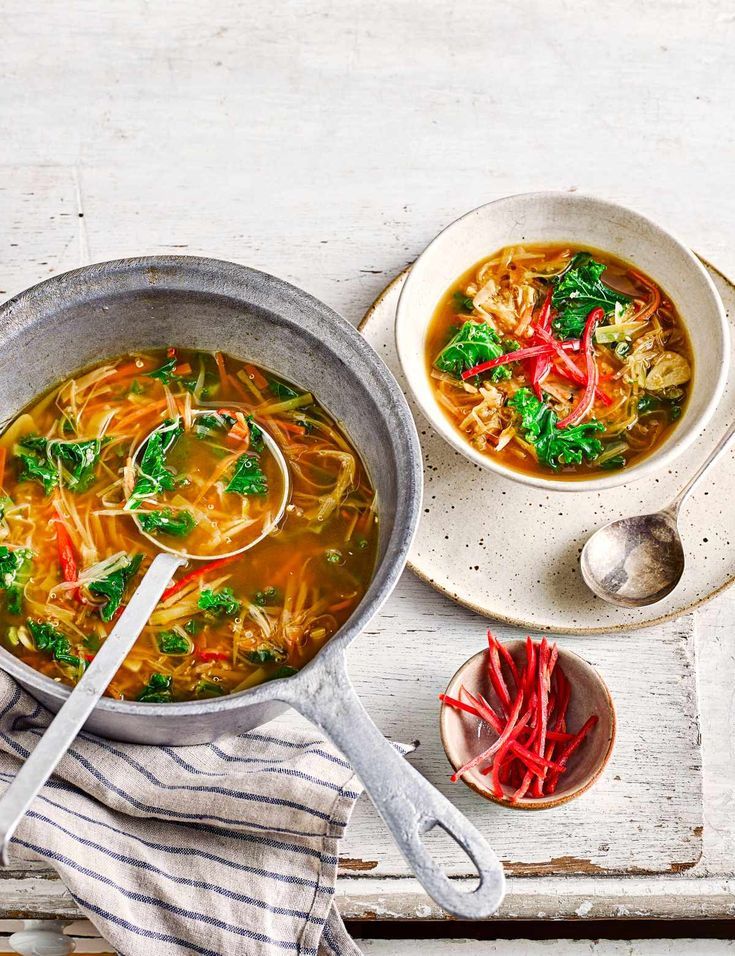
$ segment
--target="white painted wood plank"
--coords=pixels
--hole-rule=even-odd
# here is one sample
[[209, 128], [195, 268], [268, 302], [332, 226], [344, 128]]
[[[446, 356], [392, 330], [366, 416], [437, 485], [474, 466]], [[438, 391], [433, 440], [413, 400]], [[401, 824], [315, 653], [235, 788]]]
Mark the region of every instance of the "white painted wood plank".
[[521, 940], [477, 941], [469, 939], [458, 939], [450, 941], [424, 940], [361, 940], [359, 944], [365, 956], [546, 956], [558, 953], [564, 956], [687, 956], [728, 956], [735, 951], [735, 943], [731, 940], [699, 939], [623, 940]]

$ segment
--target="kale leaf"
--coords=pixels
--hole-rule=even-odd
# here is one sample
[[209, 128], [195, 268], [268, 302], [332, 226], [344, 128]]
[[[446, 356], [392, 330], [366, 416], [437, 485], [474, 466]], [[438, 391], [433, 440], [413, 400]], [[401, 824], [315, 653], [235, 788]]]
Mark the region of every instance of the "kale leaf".
[[260, 453], [264, 448], [263, 431], [250, 415], [247, 419], [250, 435], [250, 445], [253, 451]]
[[178, 361], [175, 356], [170, 358], [160, 367], [146, 374], [150, 377], [160, 381], [162, 384], [167, 385], [176, 378], [175, 371]]
[[[503, 347], [497, 334], [487, 323], [468, 320], [460, 328], [441, 351], [434, 361], [435, 368], [459, 378], [466, 371], [483, 362], [492, 360], [518, 348], [518, 343], [508, 341]], [[510, 377], [511, 373], [507, 366], [499, 366], [490, 372], [490, 379], [497, 381]]]
[[29, 454], [16, 449], [15, 455], [21, 464], [18, 474], [18, 481], [36, 481], [42, 484], [45, 494], [49, 494], [57, 484], [59, 478], [57, 470], [44, 459], [35, 454]]
[[274, 586], [268, 586], [261, 591], [257, 591], [254, 597], [254, 603], [261, 607], [276, 604], [280, 601], [280, 590]]
[[562, 338], [577, 338], [581, 336], [587, 317], [592, 309], [599, 307], [603, 309], [606, 315], [614, 311], [617, 303], [624, 305], [630, 302], [630, 297], [613, 289], [602, 282], [601, 277], [607, 266], [594, 259], [590, 253], [581, 252], [576, 254], [565, 271], [553, 280], [552, 306], [557, 312], [552, 324], [556, 334]]
[[534, 445], [539, 462], [555, 470], [562, 465], [581, 464], [583, 460], [594, 461], [603, 451], [602, 442], [594, 436], [596, 432], [604, 431], [604, 424], [594, 419], [586, 423], [562, 429], [557, 428], [558, 417], [550, 407], [538, 399], [529, 388], [520, 388], [508, 402], [508, 406], [514, 408], [520, 417], [520, 423], [524, 439]]
[[48, 440], [39, 436], [27, 436], [20, 441], [16, 454], [22, 465], [19, 480], [36, 480], [42, 484], [47, 495], [58, 482], [60, 465], [64, 485], [74, 491], [84, 491], [93, 483], [103, 441], [97, 439], [74, 441], [55, 439]]
[[285, 383], [274, 377], [269, 377], [268, 380], [269, 389], [275, 397], [285, 400], [292, 398], [298, 397], [301, 393], [295, 390]]
[[240, 603], [236, 598], [232, 589], [227, 587], [218, 592], [208, 589], [202, 590], [198, 600], [198, 605], [199, 609], [207, 612], [213, 616], [234, 616], [240, 610]]
[[174, 631], [165, 631], [157, 634], [157, 643], [159, 651], [164, 654], [171, 655], [185, 655], [191, 653], [192, 648], [191, 641], [187, 638]]
[[461, 312], [472, 313], [474, 309], [473, 299], [460, 290], [454, 292], [452, 298], [457, 310]]
[[196, 527], [197, 521], [189, 511], [183, 510], [175, 512], [170, 508], [166, 507], [161, 510], [144, 512], [138, 512], [136, 516], [141, 528], [148, 533], [153, 534], [158, 532], [177, 537], [185, 537]]
[[68, 664], [75, 667], [81, 667], [84, 662], [78, 657], [70, 653], [71, 645], [68, 639], [55, 627], [48, 623], [29, 619], [26, 623], [37, 649], [42, 652], [48, 651], [57, 662]]
[[103, 578], [89, 583], [88, 588], [92, 594], [106, 598], [106, 602], [99, 609], [102, 620], [107, 622], [111, 621], [121, 604], [128, 584], [139, 568], [143, 558], [142, 554], [137, 554], [131, 557], [126, 557], [126, 563], [110, 574]]
[[237, 459], [234, 472], [225, 490], [243, 495], [265, 495], [268, 491], [267, 477], [262, 470], [259, 459], [256, 455], [244, 454]]
[[0, 590], [6, 591], [7, 606], [8, 612], [16, 615], [21, 613], [22, 607], [23, 586], [29, 575], [32, 552], [24, 547], [12, 550], [5, 546], [0, 546]]
[[195, 687], [195, 696], [200, 699], [203, 699], [222, 696], [225, 694], [224, 688], [218, 684], [210, 680], [201, 679]]
[[232, 428], [236, 421], [232, 416], [225, 412], [218, 412], [198, 416], [195, 420], [193, 430], [194, 434], [199, 438], [207, 438], [217, 431], [227, 432]]
[[138, 475], [128, 503], [131, 509], [137, 508], [143, 499], [168, 491], [174, 490], [176, 483], [175, 476], [166, 466], [165, 458], [182, 432], [181, 420], [166, 419], [163, 424], [165, 428], [152, 434], [146, 442], [138, 469]]
[[166, 703], [171, 702], [172, 698], [172, 676], [156, 673], [152, 673], [147, 683], [136, 699], [141, 702]]
[[279, 663], [285, 660], [286, 654], [284, 650], [270, 645], [261, 645], [260, 647], [247, 653], [246, 657], [249, 662], [256, 664], [260, 664]]

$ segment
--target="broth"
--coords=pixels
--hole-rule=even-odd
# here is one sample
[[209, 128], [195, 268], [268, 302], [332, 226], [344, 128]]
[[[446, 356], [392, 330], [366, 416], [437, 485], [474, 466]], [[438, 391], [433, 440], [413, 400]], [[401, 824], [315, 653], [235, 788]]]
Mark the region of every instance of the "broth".
[[[448, 290], [435, 311], [427, 335], [427, 366], [435, 396], [453, 425], [479, 452], [496, 458], [506, 467], [532, 474], [558, 478], [587, 478], [604, 471], [629, 467], [655, 450], [668, 436], [684, 410], [691, 383], [693, 359], [688, 335], [676, 308], [654, 281], [623, 261], [603, 252], [556, 244], [505, 248], [473, 266]], [[517, 350], [522, 360], [506, 358]]]
[[[177, 576], [107, 690], [115, 698], [158, 702], [207, 698], [246, 689], [273, 678], [289, 676], [309, 661], [349, 617], [369, 586], [378, 550], [375, 494], [363, 464], [343, 431], [309, 394], [259, 368], [223, 355], [168, 349], [107, 361], [66, 381], [30, 405], [0, 436], [0, 641], [16, 657], [55, 680], [75, 684], [107, 636], [124, 602], [159, 549], [139, 529], [137, 522], [162, 543], [192, 553], [214, 556], [212, 562], [191, 562]], [[285, 456], [290, 476], [290, 498], [278, 528], [242, 555], [216, 559], [253, 539], [277, 509], [283, 490], [281, 470], [259, 434], [259, 425], [271, 435]], [[144, 440], [159, 427], [159, 439]]]

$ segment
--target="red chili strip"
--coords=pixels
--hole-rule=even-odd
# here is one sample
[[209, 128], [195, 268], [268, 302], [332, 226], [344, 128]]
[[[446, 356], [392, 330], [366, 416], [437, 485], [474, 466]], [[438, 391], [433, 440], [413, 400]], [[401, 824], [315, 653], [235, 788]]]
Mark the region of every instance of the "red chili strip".
[[[552, 335], [541, 328], [536, 328], [536, 334], [543, 342], [554, 348], [562, 366], [555, 367], [558, 375], [578, 384], [586, 384], [588, 378], [577, 366], [561, 347], [559, 342]], [[612, 399], [598, 387], [595, 391], [595, 395], [604, 405], [608, 406], [612, 404]]]
[[164, 591], [161, 600], [163, 602], [181, 590], [192, 581], [206, 574], [210, 571], [230, 563], [238, 559], [241, 555], [232, 555], [203, 565], [186, 574]]
[[506, 716], [509, 716], [511, 705], [511, 697], [504, 679], [502, 672], [497, 642], [489, 630], [487, 634], [488, 644], [488, 675], [491, 683], [497, 694]]
[[586, 361], [586, 386], [579, 402], [564, 419], [557, 422], [557, 428], [561, 429], [571, 426], [580, 420], [591, 408], [594, 402], [595, 391], [598, 384], [599, 371], [596, 364], [594, 349], [594, 331], [597, 324], [604, 316], [604, 310], [598, 307], [590, 311], [586, 321], [582, 338], [582, 348]]
[[[461, 379], [466, 380], [484, 372], [506, 364], [539, 356], [550, 355], [555, 351], [551, 346], [543, 344], [531, 346], [517, 350], [479, 364], [463, 373]], [[566, 340], [560, 344], [565, 351], [580, 351], [580, 340]]]
[[462, 775], [472, 769], [480, 763], [486, 761], [501, 749], [506, 742], [513, 734], [517, 735], [525, 724], [527, 713], [519, 722], [518, 717], [522, 704], [522, 694], [518, 693], [505, 728], [498, 738], [489, 748], [472, 758], [455, 772], [450, 778], [451, 782], [457, 782]]
[[[61, 570], [64, 581], [73, 583], [78, 581], [78, 568], [75, 550], [71, 537], [66, 527], [61, 520], [57, 519], [55, 523], [58, 557]], [[74, 599], [79, 599], [79, 588], [70, 591], [70, 596]]]
[[201, 662], [224, 661], [228, 660], [232, 657], [231, 653], [225, 651], [205, 650], [197, 650], [195, 653], [195, 659]]
[[[537, 397], [542, 400], [541, 383], [548, 374], [551, 368], [551, 356], [543, 356], [529, 360], [529, 375], [532, 388]], [[551, 328], [551, 309], [552, 291], [550, 287], [543, 302], [536, 325], [536, 330], [550, 332]]]
[[[578, 733], [568, 742], [559, 755], [558, 763], [566, 769], [567, 764], [570, 757], [578, 748], [597, 723], [599, 718], [593, 714], [585, 723]], [[554, 771], [549, 777], [547, 783], [546, 794], [552, 794], [555, 792], [560, 774]]]
[[[493, 637], [494, 642], [500, 656], [505, 662], [513, 679], [516, 689], [521, 689], [522, 684], [517, 666], [512, 656], [506, 646]], [[492, 632], [488, 631], [488, 642], [490, 642]]]

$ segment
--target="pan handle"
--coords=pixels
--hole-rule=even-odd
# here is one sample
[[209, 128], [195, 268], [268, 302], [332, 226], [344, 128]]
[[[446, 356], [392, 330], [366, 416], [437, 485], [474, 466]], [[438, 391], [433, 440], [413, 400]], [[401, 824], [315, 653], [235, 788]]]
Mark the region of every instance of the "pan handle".
[[[298, 678], [284, 681], [280, 698], [295, 708], [323, 731], [343, 753], [362, 781], [368, 794], [391, 832], [400, 850], [428, 894], [444, 909], [455, 916], [467, 919], [482, 919], [490, 916], [501, 903], [506, 889], [502, 865], [480, 832], [390, 744], [371, 720], [351, 684], [342, 650], [326, 655]], [[457, 882], [450, 881], [421, 838], [435, 827], [441, 827], [464, 851], [478, 872], [480, 884], [471, 892], [461, 891]]]

